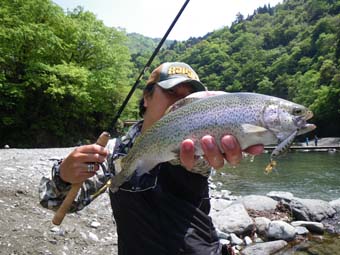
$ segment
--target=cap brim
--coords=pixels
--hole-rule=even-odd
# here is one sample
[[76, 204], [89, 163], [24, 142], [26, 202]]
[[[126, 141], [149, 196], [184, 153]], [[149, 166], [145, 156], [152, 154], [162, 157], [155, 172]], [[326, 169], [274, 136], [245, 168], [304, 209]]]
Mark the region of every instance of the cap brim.
[[170, 89], [182, 83], [188, 83], [192, 85], [195, 90], [195, 92], [199, 91], [203, 91], [207, 90], [206, 88], [200, 81], [189, 79], [185, 77], [178, 77], [174, 78], [159, 82], [157, 84], [164, 89]]

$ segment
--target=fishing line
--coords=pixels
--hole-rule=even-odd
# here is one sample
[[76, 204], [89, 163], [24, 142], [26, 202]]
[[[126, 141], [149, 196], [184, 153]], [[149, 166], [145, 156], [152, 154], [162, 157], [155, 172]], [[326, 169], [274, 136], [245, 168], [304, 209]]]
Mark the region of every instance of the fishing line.
[[112, 129], [113, 133], [115, 130], [115, 126], [120, 116], [127, 104], [137, 87], [144, 76], [146, 72], [149, 68], [152, 62], [167, 38], [169, 34], [175, 25], [177, 21], [186, 7], [190, 0], [186, 0], [185, 2], [178, 13], [168, 29], [161, 40], [146, 64], [139, 75], [131, 89], [118, 111], [113, 120], [111, 124]]

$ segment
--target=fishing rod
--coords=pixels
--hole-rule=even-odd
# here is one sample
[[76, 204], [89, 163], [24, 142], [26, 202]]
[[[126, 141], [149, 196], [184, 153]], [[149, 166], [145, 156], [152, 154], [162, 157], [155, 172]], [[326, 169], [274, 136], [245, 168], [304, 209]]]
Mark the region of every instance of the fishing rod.
[[[147, 70], [150, 66], [155, 57], [164, 43], [169, 34], [179, 18], [186, 7], [190, 0], [186, 0], [182, 7], [156, 48], [148, 61], [141, 72], [132, 88], [131, 89], [117, 113], [113, 119], [112, 124], [112, 129], [114, 133], [114, 127], [120, 116], [127, 104], [129, 100], [133, 94]], [[68, 212], [82, 185], [82, 183], [78, 183], [76, 184], [72, 184], [72, 186], [66, 197], [57, 211], [52, 221], [56, 225], [60, 225], [62, 222], [67, 212]], [[110, 138], [110, 134], [107, 132], [103, 132], [99, 137], [96, 143], [104, 147], [105, 147], [107, 143]], [[95, 195], [91, 196], [91, 200], [95, 199], [101, 192], [105, 191], [110, 184], [110, 179]]]
[[120, 116], [127, 104], [137, 87], [144, 76], [146, 72], [149, 68], [155, 57], [164, 43], [168, 36], [171, 31], [177, 22], [177, 21], [186, 7], [190, 0], [186, 0], [185, 2], [178, 13], [168, 29], [161, 40], [146, 64], [140, 73], [134, 84], [131, 89], [112, 121], [111, 126], [113, 131], [116, 124]]

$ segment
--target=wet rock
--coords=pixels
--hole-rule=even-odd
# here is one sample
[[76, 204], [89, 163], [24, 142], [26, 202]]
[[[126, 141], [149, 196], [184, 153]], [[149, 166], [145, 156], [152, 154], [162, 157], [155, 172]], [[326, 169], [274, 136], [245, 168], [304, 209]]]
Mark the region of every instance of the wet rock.
[[277, 201], [281, 201], [290, 202], [294, 197], [294, 195], [293, 194], [289, 192], [276, 191], [272, 191], [268, 193], [267, 192], [267, 196]]
[[234, 233], [239, 235], [243, 235], [249, 233], [253, 228], [253, 223], [242, 203], [234, 203], [219, 212], [211, 212], [211, 216], [216, 227], [218, 227], [221, 231], [229, 233]]
[[209, 201], [211, 201], [211, 206], [212, 210], [216, 211], [218, 211], [216, 212], [221, 211], [228, 207], [232, 202], [224, 199], [219, 199], [213, 198]]
[[235, 245], [239, 245], [243, 244], [243, 240], [238, 237], [233, 232], [231, 235], [230, 233], [230, 238], [231, 244]]
[[247, 235], [244, 239], [244, 242], [246, 246], [247, 246], [253, 243], [252, 239], [248, 236]]
[[274, 253], [279, 251], [285, 247], [288, 243], [286, 241], [282, 240], [277, 240], [279, 241], [274, 241], [262, 243], [258, 243], [253, 245], [251, 245], [242, 250], [242, 254], [245, 255], [269, 255], [274, 254]]
[[241, 198], [237, 201], [243, 203], [243, 204], [247, 210], [248, 209], [259, 211], [275, 210], [278, 202], [273, 199], [266, 196], [253, 195], [249, 195]]
[[303, 227], [299, 226], [295, 228], [297, 236], [298, 235], [307, 235], [309, 232], [307, 228], [305, 227]]
[[216, 229], [216, 230], [218, 238], [223, 239], [230, 239], [230, 234], [226, 233], [222, 231], [217, 228]]
[[305, 227], [311, 232], [317, 234], [323, 234], [324, 232], [324, 226], [323, 224], [318, 222], [300, 221], [294, 221], [290, 223], [292, 224], [291, 225], [295, 227], [299, 227], [300, 226]]
[[294, 218], [298, 220], [307, 221], [315, 221], [319, 222], [324, 219], [327, 218], [332, 217], [336, 212], [328, 202], [322, 200], [314, 199], [307, 199], [295, 198], [291, 201], [290, 205], [293, 215]]
[[294, 227], [287, 223], [282, 221], [272, 221], [269, 225], [267, 235], [268, 239], [273, 240], [280, 240], [291, 241], [295, 238], [296, 232]]
[[336, 212], [340, 212], [340, 198], [335, 200], [329, 202], [329, 203]]
[[257, 217], [254, 219], [256, 230], [256, 232], [260, 235], [266, 235], [267, 231], [268, 231], [269, 225], [271, 221], [268, 219], [264, 217]]

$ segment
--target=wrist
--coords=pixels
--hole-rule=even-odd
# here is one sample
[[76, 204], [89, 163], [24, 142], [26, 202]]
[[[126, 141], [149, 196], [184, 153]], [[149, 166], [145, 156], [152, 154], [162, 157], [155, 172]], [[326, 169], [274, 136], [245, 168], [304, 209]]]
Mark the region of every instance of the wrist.
[[59, 160], [53, 165], [52, 170], [52, 179], [56, 185], [57, 188], [61, 190], [69, 189], [71, 187], [71, 183], [64, 181], [61, 177], [60, 168], [62, 161], [63, 160]]

